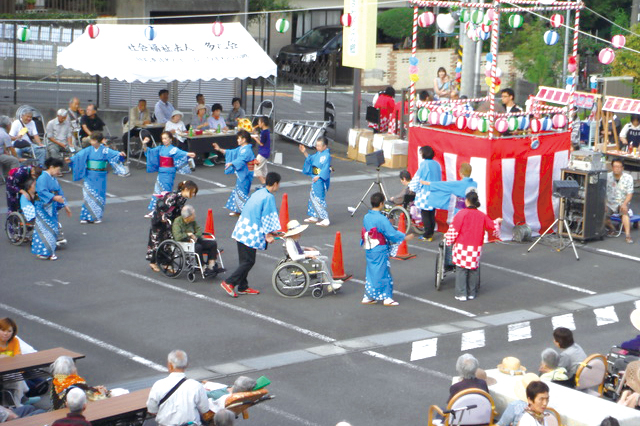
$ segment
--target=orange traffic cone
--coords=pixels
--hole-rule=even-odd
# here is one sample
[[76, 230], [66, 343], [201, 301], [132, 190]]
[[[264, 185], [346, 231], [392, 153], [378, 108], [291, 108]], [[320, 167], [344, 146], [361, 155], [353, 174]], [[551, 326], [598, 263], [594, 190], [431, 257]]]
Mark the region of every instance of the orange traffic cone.
[[338, 280], [346, 281], [352, 277], [352, 275], [347, 275], [344, 270], [343, 256], [341, 238], [341, 233], [338, 231], [335, 238], [331, 269], [333, 274], [333, 279]]
[[[208, 209], [206, 222], [205, 227], [205, 234], [211, 234], [211, 235], [215, 236], [214, 220], [213, 217], [212, 209]], [[205, 238], [211, 238], [207, 235], [206, 235]]]
[[289, 221], [289, 217], [288, 196], [285, 192], [282, 197], [282, 201], [279, 214], [279, 218], [281, 226], [280, 232], [287, 232], [287, 225]]
[[[417, 256], [408, 252], [408, 247], [406, 241], [403, 241], [399, 247], [396, 256], [392, 259], [402, 260], [406, 260], [411, 259]], [[400, 217], [399, 223], [398, 230], [402, 230], [403, 232], [408, 233], [409, 227], [406, 222], [405, 216], [403, 213]]]

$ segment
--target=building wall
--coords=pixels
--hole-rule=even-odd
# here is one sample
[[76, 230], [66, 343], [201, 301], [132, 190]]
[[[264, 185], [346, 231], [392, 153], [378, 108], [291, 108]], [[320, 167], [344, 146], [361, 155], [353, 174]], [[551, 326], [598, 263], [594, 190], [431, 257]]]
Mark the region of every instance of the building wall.
[[209, 0], [118, 0], [117, 4], [116, 13], [119, 18], [136, 17], [149, 17], [152, 12], [178, 12], [182, 13], [189, 12], [238, 12], [244, 10], [244, 1], [240, 0], [217, 0], [213, 1]]

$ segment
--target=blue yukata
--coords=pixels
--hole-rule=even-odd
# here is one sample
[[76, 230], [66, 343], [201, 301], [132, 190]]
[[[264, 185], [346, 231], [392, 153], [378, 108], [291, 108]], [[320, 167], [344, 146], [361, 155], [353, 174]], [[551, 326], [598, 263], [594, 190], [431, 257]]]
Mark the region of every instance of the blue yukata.
[[245, 206], [243, 211], [236, 224], [231, 238], [253, 249], [265, 250], [267, 245], [265, 235], [271, 233], [278, 231], [280, 228], [280, 223], [274, 195], [269, 192], [267, 188], [261, 188], [251, 195]]
[[433, 208], [447, 210], [454, 214], [465, 207], [464, 199], [467, 193], [472, 189], [477, 189], [477, 183], [470, 177], [466, 177], [457, 181], [444, 181], [431, 183], [430, 188], [429, 203]]
[[255, 159], [252, 148], [250, 144], [245, 145], [234, 149], [227, 149], [225, 152], [226, 163], [231, 163], [231, 167], [225, 168], [225, 174], [230, 174], [235, 173], [236, 177], [236, 185], [232, 191], [226, 203], [225, 208], [236, 213], [242, 213], [245, 205], [249, 197], [250, 188], [254, 177], [253, 168], [249, 169], [249, 163]]
[[126, 170], [121, 161], [119, 152], [100, 145], [97, 149], [92, 146], [84, 148], [71, 158], [72, 177], [74, 181], [83, 180], [83, 203], [80, 216], [80, 220], [90, 222], [102, 220], [106, 202], [107, 176], [107, 164], [110, 164], [115, 174], [122, 175], [126, 174]]
[[326, 191], [328, 191], [330, 184], [330, 174], [331, 156], [329, 148], [321, 152], [319, 151], [314, 154], [307, 156], [303, 168], [303, 174], [314, 177], [320, 177], [314, 182], [312, 182], [308, 204], [308, 216], [324, 220], [329, 218], [328, 216], [326, 200]]
[[[191, 173], [188, 163], [188, 153], [172, 145], [167, 146], [162, 145], [154, 148], [148, 148], [146, 152], [147, 164], [147, 173], [159, 172], [157, 178], [154, 188], [154, 194], [161, 194], [164, 192], [172, 192], [176, 173], [187, 174]], [[156, 206], [158, 198], [153, 194], [147, 209], [152, 212]]]
[[20, 208], [27, 222], [31, 222], [36, 216], [35, 207], [32, 201], [28, 197], [21, 193], [20, 202]]
[[57, 195], [64, 197], [64, 194], [57, 179], [48, 174], [45, 170], [36, 181], [36, 190], [38, 198], [34, 204], [35, 212], [35, 226], [32, 241], [31, 252], [36, 255], [48, 257], [55, 255], [56, 244], [59, 231], [58, 212], [65, 205], [52, 200]]
[[428, 159], [423, 159], [417, 171], [409, 184], [409, 188], [416, 194], [415, 205], [422, 210], [433, 210], [434, 206], [431, 202], [430, 197], [431, 185], [424, 185], [419, 182], [422, 181], [427, 181], [431, 183], [441, 181], [442, 174], [440, 165], [434, 160]]
[[371, 210], [364, 216], [363, 223], [361, 246], [362, 244], [366, 251], [366, 262], [367, 260], [366, 272], [365, 295], [369, 298], [375, 300], [393, 299], [393, 279], [390, 272], [390, 263], [389, 258], [397, 252], [398, 246], [405, 238], [405, 234], [399, 231], [395, 230], [387, 218], [379, 211]]

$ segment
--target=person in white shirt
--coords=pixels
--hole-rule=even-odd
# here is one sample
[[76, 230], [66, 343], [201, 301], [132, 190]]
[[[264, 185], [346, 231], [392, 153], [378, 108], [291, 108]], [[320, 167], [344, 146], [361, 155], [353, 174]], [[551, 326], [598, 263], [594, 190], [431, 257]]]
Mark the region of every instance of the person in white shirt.
[[175, 108], [169, 101], [168, 103], [169, 95], [169, 91], [165, 89], [160, 90], [158, 95], [159, 99], [155, 105], [154, 109], [154, 113], [156, 118], [156, 123], [163, 124], [170, 120], [171, 115]]
[[10, 170], [19, 166], [19, 160], [12, 143], [11, 138], [7, 132], [10, 128], [11, 124], [11, 119], [7, 116], [0, 116], [0, 167], [2, 170], [3, 176], [6, 178]]
[[178, 110], [173, 110], [170, 121], [166, 122], [165, 127], [165, 131], [169, 132], [179, 141], [181, 145], [186, 141], [185, 137], [180, 135], [180, 133], [186, 133], [187, 131], [185, 124], [182, 120], [183, 116], [182, 112]]
[[68, 113], [66, 109], [59, 109], [57, 112], [57, 117], [48, 122], [46, 128], [46, 136], [49, 144], [47, 148], [50, 157], [61, 159], [63, 159], [63, 153], [69, 153], [72, 146], [72, 132], [70, 123], [67, 119]]
[[205, 389], [202, 384], [192, 379], [187, 379], [184, 373], [188, 365], [188, 356], [183, 350], [174, 350], [168, 354], [167, 367], [170, 373], [168, 377], [156, 381], [150, 391], [147, 403], [147, 413], [155, 417], [156, 423], [160, 426], [172, 426], [189, 424], [202, 425], [201, 415], [207, 421], [213, 417], [213, 413], [209, 410], [209, 405]]
[[46, 155], [46, 150], [40, 138], [34, 121], [33, 120], [33, 110], [26, 109], [22, 114], [21, 117], [12, 123], [9, 134], [13, 142], [13, 145], [19, 157], [23, 157], [24, 153], [31, 152], [32, 148], [35, 153], [36, 159], [39, 165], [43, 168]]
[[626, 124], [623, 127], [620, 133], [620, 139], [621, 143], [627, 147], [629, 151], [640, 146], [640, 115], [636, 114], [632, 114], [630, 118], [630, 122]]

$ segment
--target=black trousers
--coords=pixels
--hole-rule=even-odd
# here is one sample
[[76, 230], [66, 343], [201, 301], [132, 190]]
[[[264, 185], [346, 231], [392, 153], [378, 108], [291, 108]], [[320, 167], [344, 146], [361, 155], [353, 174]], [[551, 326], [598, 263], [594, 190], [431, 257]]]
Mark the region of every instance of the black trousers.
[[196, 242], [194, 248], [195, 252], [199, 255], [202, 262], [204, 262], [203, 254], [207, 254], [209, 260], [215, 260], [217, 257], [217, 240], [206, 239], [199, 237]]
[[257, 250], [247, 246], [241, 242], [237, 242], [237, 248], [239, 261], [239, 265], [236, 269], [225, 281], [232, 286], [237, 287], [239, 291], [245, 291], [248, 287], [247, 276], [255, 263]]
[[122, 137], [123, 145], [123, 152], [127, 153], [127, 149], [129, 144], [129, 136], [132, 138], [136, 137], [140, 137], [139, 136], [141, 129], [136, 127], [129, 132], [125, 132]]
[[435, 219], [435, 209], [431, 210], [421, 210], [421, 215], [424, 228], [424, 238], [430, 238], [433, 236], [436, 224]]

